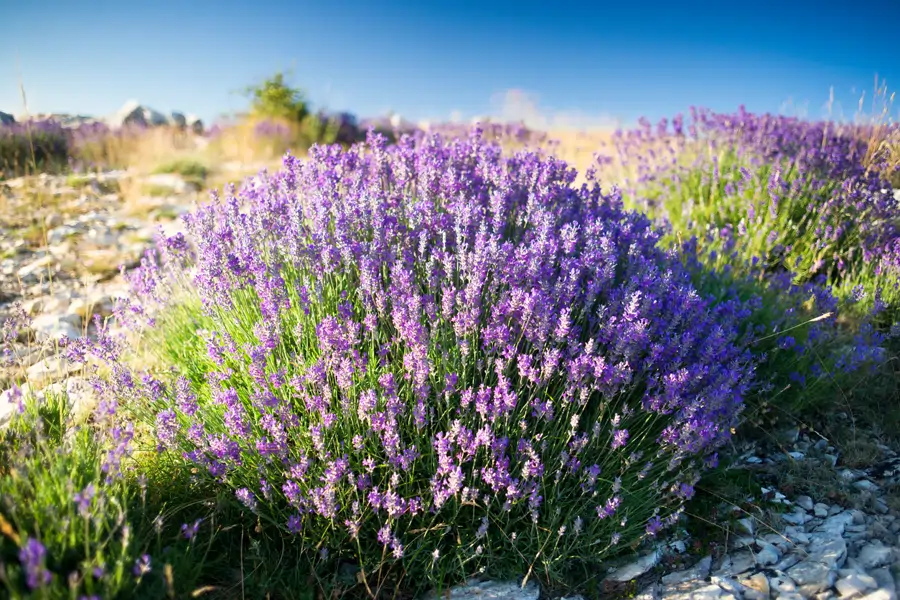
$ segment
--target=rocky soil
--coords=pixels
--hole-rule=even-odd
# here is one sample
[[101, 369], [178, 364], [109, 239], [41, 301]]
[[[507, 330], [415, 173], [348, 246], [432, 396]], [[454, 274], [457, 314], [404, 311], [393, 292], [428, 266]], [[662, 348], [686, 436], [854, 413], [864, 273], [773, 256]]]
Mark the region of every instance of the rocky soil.
[[110, 316], [116, 298], [127, 294], [127, 286], [120, 272], [136, 265], [160, 228], [170, 234], [183, 228], [181, 217], [199, 197], [198, 192], [177, 175], [153, 176], [138, 183], [153, 188], [157, 195], [124, 202], [119, 191], [121, 186], [137, 176], [121, 171], [72, 177], [43, 175], [0, 182], [0, 323], [20, 307], [32, 320], [30, 331], [20, 332], [13, 347], [14, 365], [10, 366], [0, 359], [0, 426], [8, 420], [14, 407], [6, 400], [10, 394], [2, 392], [14, 382], [23, 380], [36, 391], [56, 382], [69, 392], [77, 413], [89, 411], [91, 403], [83, 380], [75, 376], [81, 369], [58, 356], [58, 340], [63, 337], [76, 338], [94, 334], [93, 315]]

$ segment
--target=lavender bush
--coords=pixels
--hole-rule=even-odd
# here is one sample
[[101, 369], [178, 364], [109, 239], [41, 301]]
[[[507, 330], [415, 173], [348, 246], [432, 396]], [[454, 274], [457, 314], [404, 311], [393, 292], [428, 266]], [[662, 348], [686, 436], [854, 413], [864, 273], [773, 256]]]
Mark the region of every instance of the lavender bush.
[[357, 562], [371, 582], [401, 565], [408, 586], [418, 587], [450, 582], [480, 572], [556, 577], [574, 562], [594, 563], [671, 525], [738, 418], [752, 375], [751, 356], [736, 343], [743, 311], [738, 303], [712, 304], [699, 296], [679, 260], [659, 249], [660, 235], [645, 217], [624, 210], [616, 194], [604, 195], [596, 182], [574, 188], [575, 173], [558, 160], [527, 152], [507, 158], [477, 132], [467, 139], [405, 138], [394, 148], [372, 134], [366, 148], [313, 147], [308, 162], [286, 157], [283, 171], [259, 179], [202, 207], [189, 219], [189, 237], [173, 237], [131, 277], [139, 301], [119, 313], [146, 324], [145, 336], [176, 369], [175, 378], [130, 375], [117, 366], [110, 394], [126, 404], [151, 407], [159, 450], [214, 481], [264, 525], [291, 535], [312, 554]]
[[619, 134], [615, 143], [616, 163], [626, 166], [628, 177], [625, 186], [628, 203], [666, 221], [682, 239], [695, 235], [702, 240], [711, 239], [721, 251], [720, 235], [708, 236], [707, 232], [727, 229], [740, 240], [733, 245], [743, 261], [762, 261], [769, 272], [786, 269], [804, 283], [822, 276], [841, 299], [865, 294], [869, 310], [876, 304], [878, 272], [900, 232], [897, 201], [883, 189], [889, 188], [867, 145], [867, 137], [860, 127], [842, 128], [828, 121], [812, 122], [792, 118], [747, 113], [744, 109], [735, 114], [720, 114], [705, 110], [693, 110], [688, 124], [680, 116], [669, 123], [664, 119], [655, 129], [645, 120], [640, 129]]
[[[661, 121], [655, 129], [645, 120], [639, 129], [617, 134], [612, 153], [599, 159], [601, 173], [617, 167], [624, 180], [626, 204], [643, 210], [668, 230], [667, 243], [679, 245], [695, 264], [694, 284], [719, 294], [743, 290], [739, 295], [751, 304], [751, 320], [773, 348], [754, 343], [760, 377], [781, 392], [779, 402], [783, 408], [801, 412], [817, 404], [825, 409], [890, 359], [887, 350], [900, 307], [900, 292], [894, 255], [900, 230], [896, 200], [886, 188], [863, 127], [840, 127], [836, 124], [746, 113], [720, 114], [694, 109], [690, 120]], [[701, 282], [714, 274], [712, 287]]]
[[68, 165], [69, 137], [64, 128], [58, 123], [51, 121], [27, 122], [0, 125], [0, 178], [19, 176], [26, 173], [34, 173], [44, 171], [54, 171]]

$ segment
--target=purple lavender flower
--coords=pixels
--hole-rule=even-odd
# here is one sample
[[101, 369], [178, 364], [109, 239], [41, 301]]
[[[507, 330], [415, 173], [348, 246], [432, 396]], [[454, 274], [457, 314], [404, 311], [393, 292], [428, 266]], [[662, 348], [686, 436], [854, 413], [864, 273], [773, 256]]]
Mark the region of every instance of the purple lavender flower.
[[257, 510], [258, 504], [256, 497], [248, 488], [241, 488], [236, 490], [235, 494], [239, 501], [250, 510], [255, 512]]
[[29, 537], [25, 544], [21, 549], [19, 553], [19, 559], [26, 573], [26, 582], [30, 590], [36, 590], [50, 583], [52, 575], [46, 568], [45, 564], [46, 556], [46, 548], [38, 540]]
[[191, 540], [197, 535], [202, 519], [196, 519], [190, 526], [186, 523], [182, 524], [181, 529], [181, 533], [183, 537], [187, 540]]
[[75, 494], [73, 499], [77, 506], [79, 514], [86, 518], [89, 514], [91, 503], [96, 492], [96, 487], [92, 484], [90, 484], [81, 491]]
[[151, 571], [151, 558], [148, 554], [144, 554], [136, 560], [132, 571], [135, 576], [139, 578], [143, 577], [145, 575]]

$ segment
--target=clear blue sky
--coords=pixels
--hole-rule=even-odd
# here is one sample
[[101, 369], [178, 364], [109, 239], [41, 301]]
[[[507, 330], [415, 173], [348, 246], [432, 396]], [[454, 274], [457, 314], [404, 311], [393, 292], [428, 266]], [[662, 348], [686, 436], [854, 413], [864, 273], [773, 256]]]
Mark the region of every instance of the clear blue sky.
[[316, 104], [372, 116], [392, 109], [411, 119], [498, 114], [502, 109], [501, 95], [511, 89], [524, 90], [545, 114], [564, 114], [593, 122], [609, 115], [631, 122], [641, 114], [653, 118], [681, 111], [693, 104], [731, 111], [743, 102], [750, 110], [779, 112], [789, 100], [812, 116], [820, 116], [832, 85], [846, 112], [852, 112], [860, 91], [871, 90], [876, 72], [894, 89], [900, 88], [900, 0], [743, 2], [623, 0], [616, 1], [533, 0], [329, 0], [325, 1], [137, 0], [0, 0], [0, 110], [17, 113], [23, 109], [17, 83], [21, 71], [31, 111], [109, 114], [131, 97], [157, 109], [193, 112], [208, 120], [243, 106], [245, 99], [233, 92], [277, 70], [287, 68]]

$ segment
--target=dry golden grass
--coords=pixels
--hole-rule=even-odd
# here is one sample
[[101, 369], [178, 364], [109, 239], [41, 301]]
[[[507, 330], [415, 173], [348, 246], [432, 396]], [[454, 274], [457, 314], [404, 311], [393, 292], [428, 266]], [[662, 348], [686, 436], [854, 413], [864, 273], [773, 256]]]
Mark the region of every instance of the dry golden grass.
[[[246, 164], [263, 163], [279, 160], [289, 148], [299, 156], [305, 152], [291, 141], [301, 139], [300, 124], [288, 120], [258, 119], [249, 117], [226, 129], [209, 142], [204, 154], [215, 164], [234, 162]], [[283, 133], [269, 136], [258, 134], [257, 128], [264, 121], [272, 127], [276, 127]]]
[[171, 127], [158, 127], [142, 131], [100, 136], [79, 146], [78, 158], [89, 165], [113, 165], [140, 171], [152, 169], [161, 162], [195, 152], [197, 148], [197, 137], [190, 133]]
[[[866, 106], [866, 92], [862, 93], [852, 122], [837, 124], [838, 129], [860, 137], [867, 145], [867, 152], [863, 163], [870, 168], [880, 170], [887, 179], [895, 176], [894, 185], [900, 184], [896, 177], [900, 176], [900, 127], [893, 112], [893, 108], [896, 92], [889, 92], [885, 82], [880, 80], [876, 74], [870, 107]], [[829, 115], [833, 115], [834, 109], [833, 89], [827, 106]]]
[[599, 152], [606, 153], [611, 151], [611, 146], [615, 130], [611, 129], [587, 130], [586, 131], [570, 130], [559, 130], [547, 132], [549, 137], [556, 144], [551, 148], [556, 156], [565, 161], [581, 174], [595, 163], [595, 155]]

